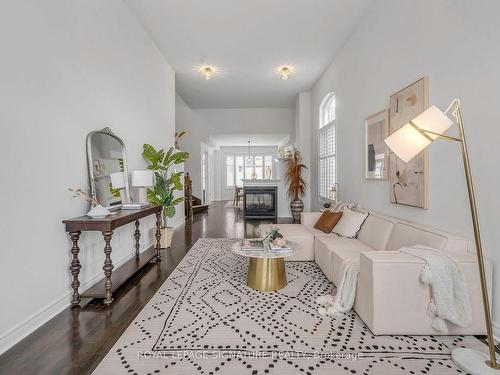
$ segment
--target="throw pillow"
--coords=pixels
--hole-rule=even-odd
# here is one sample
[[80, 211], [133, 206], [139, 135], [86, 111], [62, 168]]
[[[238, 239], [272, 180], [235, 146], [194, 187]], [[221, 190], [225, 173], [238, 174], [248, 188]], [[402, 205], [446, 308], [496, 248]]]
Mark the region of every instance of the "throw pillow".
[[354, 211], [348, 208], [343, 209], [343, 214], [341, 218], [335, 226], [332, 232], [342, 237], [351, 238], [356, 238], [361, 228], [369, 214], [365, 212], [360, 212]]
[[332, 212], [337, 212], [342, 211], [347, 208], [356, 211], [360, 211], [360, 207], [359, 204], [353, 202], [343, 201], [339, 201], [341, 202], [337, 202], [334, 206], [329, 208]]
[[343, 213], [341, 212], [333, 212], [329, 210], [325, 210], [319, 218], [314, 226], [314, 228], [315, 228], [329, 234], [341, 218]]

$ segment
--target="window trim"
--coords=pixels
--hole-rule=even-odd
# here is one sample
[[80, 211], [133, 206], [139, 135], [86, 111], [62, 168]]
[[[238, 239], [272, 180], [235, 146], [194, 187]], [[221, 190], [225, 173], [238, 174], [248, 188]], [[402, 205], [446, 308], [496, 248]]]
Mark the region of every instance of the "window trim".
[[[333, 157], [335, 162], [335, 174], [334, 185], [337, 185], [338, 176], [338, 172], [337, 168], [338, 164], [337, 151], [337, 122], [336, 109], [335, 111], [333, 120], [327, 123], [323, 123], [324, 117], [324, 113], [326, 106], [331, 103], [332, 99], [336, 100], [334, 92], [329, 92], [331, 93], [326, 94], [321, 103], [319, 108], [318, 135], [317, 139], [318, 153], [317, 166], [318, 164], [318, 199], [320, 203], [333, 202], [333, 199], [321, 195], [321, 169], [320, 171], [321, 160], [325, 160]], [[333, 127], [334, 129], [334, 153], [322, 156], [320, 153], [320, 145], [322, 134], [326, 133]], [[338, 195], [337, 191], [336, 198]]]
[[[226, 190], [233, 190], [237, 186], [236, 181], [236, 157], [243, 157], [244, 164], [243, 169], [243, 175], [244, 179], [250, 179], [250, 176], [246, 177], [246, 159], [249, 155], [245, 153], [225, 153], [223, 158], [224, 182], [224, 186]], [[276, 155], [271, 152], [266, 152], [264, 153], [251, 153], [250, 155], [253, 159], [253, 163], [255, 163], [255, 157], [261, 156], [262, 158], [263, 179], [265, 179], [265, 161], [266, 157], [270, 157], [271, 159], [272, 178], [274, 178], [276, 172], [275, 171], [274, 158], [275, 160]], [[233, 181], [234, 185], [227, 185], [227, 158], [232, 156], [233, 160]]]

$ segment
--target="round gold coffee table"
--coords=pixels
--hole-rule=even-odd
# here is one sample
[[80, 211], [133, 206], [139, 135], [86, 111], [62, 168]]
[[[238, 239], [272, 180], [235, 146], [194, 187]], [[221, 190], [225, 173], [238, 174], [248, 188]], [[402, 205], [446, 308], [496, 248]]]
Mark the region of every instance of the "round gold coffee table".
[[292, 248], [291, 252], [256, 251], [245, 251], [241, 249], [241, 241], [238, 241], [233, 245], [232, 250], [237, 254], [248, 258], [249, 260], [247, 278], [247, 286], [258, 291], [268, 292], [280, 290], [286, 286], [287, 282], [284, 258], [293, 255], [293, 251], [293, 247], [288, 244]]

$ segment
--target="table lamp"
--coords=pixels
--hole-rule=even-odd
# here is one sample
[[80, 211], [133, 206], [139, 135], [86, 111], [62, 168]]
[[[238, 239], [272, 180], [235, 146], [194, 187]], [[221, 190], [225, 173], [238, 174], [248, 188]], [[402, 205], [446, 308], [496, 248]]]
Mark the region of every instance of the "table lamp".
[[116, 190], [119, 190], [120, 195], [120, 199], [122, 203], [127, 203], [125, 196], [124, 190], [125, 186], [125, 179], [124, 174], [125, 173], [121, 172], [110, 173], [111, 183], [111, 187]]
[[153, 172], [149, 170], [140, 170], [136, 171], [133, 171], [131, 180], [132, 186], [138, 188], [138, 202], [142, 204], [148, 202], [147, 197], [147, 188], [153, 186], [154, 184], [153, 180], [154, 178]]
[[[452, 358], [457, 366], [468, 373], [485, 375], [492, 374], [500, 374], [500, 366], [496, 361], [495, 349], [489, 300], [488, 295], [479, 225], [474, 191], [467, 147], [459, 100], [455, 98], [444, 113], [433, 105], [384, 140], [387, 145], [400, 159], [407, 163], [438, 138], [456, 142], [460, 145], [469, 199], [480, 278], [483, 304], [485, 319], [489, 352], [489, 357], [481, 352], [466, 348], [460, 348], [452, 350]], [[459, 136], [453, 137], [444, 134], [454, 123], [457, 127]], [[446, 114], [451, 110], [455, 123]]]

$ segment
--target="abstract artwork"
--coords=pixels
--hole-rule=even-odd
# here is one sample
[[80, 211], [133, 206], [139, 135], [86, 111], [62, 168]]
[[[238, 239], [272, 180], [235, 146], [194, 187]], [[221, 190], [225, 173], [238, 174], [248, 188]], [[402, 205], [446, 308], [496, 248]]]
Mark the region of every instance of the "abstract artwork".
[[388, 110], [386, 109], [370, 116], [365, 119], [365, 178], [375, 180], [387, 180], [388, 158], [388, 154], [387, 147], [384, 142], [388, 135]]
[[[389, 166], [390, 200], [393, 203], [407, 205], [422, 208], [427, 208], [428, 204], [428, 155], [426, 150], [406, 164], [391, 151], [389, 155]], [[391, 134], [406, 124], [426, 109], [428, 108], [428, 77], [424, 77], [404, 88], [390, 97], [389, 121], [390, 125], [389, 129]]]

